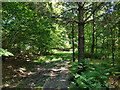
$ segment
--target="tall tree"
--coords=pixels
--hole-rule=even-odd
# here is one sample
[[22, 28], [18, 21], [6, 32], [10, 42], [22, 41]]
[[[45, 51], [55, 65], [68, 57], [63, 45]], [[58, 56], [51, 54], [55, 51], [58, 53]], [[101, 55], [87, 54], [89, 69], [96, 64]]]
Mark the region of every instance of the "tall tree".
[[82, 59], [84, 59], [84, 20], [83, 22], [84, 16], [84, 7], [83, 9], [85, 2], [81, 2], [79, 3], [78, 4], [78, 61], [80, 61], [80, 57]]
[[114, 55], [115, 47], [114, 49], [115, 43], [113, 33], [113, 29], [111, 27], [111, 32], [112, 44], [112, 55], [113, 65], [114, 67]]
[[75, 52], [74, 39], [74, 22], [72, 22], [72, 39], [73, 47], [72, 45], [73, 49], [73, 62], [75, 62]]
[[[60, 18], [65, 20], [69, 22], [72, 22], [72, 20], [76, 23], [78, 24], [78, 61], [81, 61], [80, 58], [83, 59], [84, 59], [84, 28], [85, 24], [91, 23], [92, 22], [96, 19], [98, 19], [108, 13], [104, 13], [100, 15], [95, 15], [97, 16], [93, 19], [91, 19], [91, 16], [96, 12], [100, 10], [101, 10], [101, 6], [103, 8], [102, 6], [105, 6], [105, 3], [101, 2], [102, 3], [95, 3], [95, 5], [92, 5], [92, 3], [81, 2], [77, 2], [78, 7], [77, 5], [76, 7], [76, 3], [66, 3], [62, 5], [68, 4], [66, 5], [70, 7], [69, 8], [68, 10], [64, 10], [61, 14], [62, 15], [57, 15], [59, 16], [55, 18]], [[69, 15], [65, 13], [69, 12], [69, 14], [71, 10], [74, 10], [75, 13], [77, 11], [78, 13], [76, 17], [76, 13], [72, 14], [75, 16], [73, 18], [69, 17]], [[73, 7], [71, 6], [75, 6], [75, 8]], [[86, 17], [84, 17], [85, 15], [86, 13]]]
[[[92, 42], [91, 53], [91, 57], [95, 56], [94, 55], [94, 48], [95, 44], [94, 46], [95, 40], [95, 21], [93, 21], [93, 31], [92, 38]], [[94, 20], [94, 16], [93, 14], [93, 18]]]

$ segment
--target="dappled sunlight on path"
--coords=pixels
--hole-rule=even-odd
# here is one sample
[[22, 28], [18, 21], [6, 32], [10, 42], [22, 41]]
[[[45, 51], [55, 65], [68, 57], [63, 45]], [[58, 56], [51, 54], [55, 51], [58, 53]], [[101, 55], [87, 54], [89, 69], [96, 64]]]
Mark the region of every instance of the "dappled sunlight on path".
[[69, 87], [69, 83], [70, 83], [68, 80], [68, 78], [70, 74], [70, 72], [68, 68], [69, 64], [68, 66], [69, 61], [62, 61], [60, 62], [59, 62], [57, 66], [53, 68], [51, 72], [52, 76], [49, 77], [46, 81], [43, 87], [43, 90], [47, 88], [68, 88]]
[[[47, 61], [46, 62], [42, 64], [38, 64], [33, 67], [27, 74], [30, 74], [27, 76], [25, 76], [25, 78], [19, 81], [17, 82], [19, 83], [15, 83], [8, 87], [13, 88], [44, 88], [42, 89], [49, 88], [65, 88], [69, 87], [69, 83], [70, 83], [68, 80], [68, 78], [70, 74], [70, 72], [68, 68], [69, 66], [68, 64], [70, 61], [62, 59], [61, 60], [54, 58], [54, 59]], [[19, 72], [24, 73], [25, 73], [26, 69], [24, 68], [19, 68]]]

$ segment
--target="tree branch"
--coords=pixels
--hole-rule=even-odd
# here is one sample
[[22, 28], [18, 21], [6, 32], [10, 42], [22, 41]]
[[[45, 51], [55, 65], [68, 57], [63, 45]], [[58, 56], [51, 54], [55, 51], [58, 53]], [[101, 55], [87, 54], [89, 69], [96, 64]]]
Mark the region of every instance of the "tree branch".
[[87, 8], [88, 10], [89, 7], [93, 5], [93, 4], [94, 3], [90, 4], [89, 5], [84, 8]]
[[52, 18], [57, 18], [66, 19], [70, 20], [70, 18], [63, 17], [59, 17], [58, 15], [58, 17], [52, 16]]
[[107, 14], [101, 14], [103, 15], [99, 15], [99, 16], [94, 18], [94, 19], [87, 21], [83, 24], [86, 24], [92, 22], [96, 19], [97, 19]]
[[69, 21], [74, 22], [78, 23], [78, 21], [76, 21], [76, 20], [65, 17], [58, 17], [52, 16], [52, 18], [58, 18], [66, 20], [71, 20]]
[[66, 25], [72, 22], [70, 21], [69, 20], [66, 24]]
[[81, 2], [83, 3], [82, 8], [83, 8], [86, 2]]
[[101, 3], [97, 6], [95, 8], [91, 14], [86, 18], [84, 22], [86, 22], [92, 15], [103, 3], [104, 5], [104, 2]]
[[64, 13], [71, 10], [79, 10], [76, 8], [71, 8], [63, 12]]

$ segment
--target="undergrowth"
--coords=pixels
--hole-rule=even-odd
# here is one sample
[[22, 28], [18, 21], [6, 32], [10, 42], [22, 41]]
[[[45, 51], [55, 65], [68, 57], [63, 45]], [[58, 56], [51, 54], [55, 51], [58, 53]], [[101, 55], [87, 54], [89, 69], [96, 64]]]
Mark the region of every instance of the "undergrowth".
[[72, 73], [72, 75], [70, 79], [71, 81], [70, 87], [71, 89], [78, 88], [78, 89], [83, 88], [87, 88], [91, 90], [95, 89], [96, 88], [114, 88], [114, 86], [109, 84], [108, 82], [107, 84], [107, 80], [108, 80], [110, 75], [112, 75], [112, 72], [114, 68], [112, 67], [105, 67], [105, 65], [103, 64], [98, 65], [96, 64], [90, 64], [89, 60], [84, 60], [86, 62], [82, 63], [78, 62], [73, 62], [69, 65], [71, 65], [70, 69]]

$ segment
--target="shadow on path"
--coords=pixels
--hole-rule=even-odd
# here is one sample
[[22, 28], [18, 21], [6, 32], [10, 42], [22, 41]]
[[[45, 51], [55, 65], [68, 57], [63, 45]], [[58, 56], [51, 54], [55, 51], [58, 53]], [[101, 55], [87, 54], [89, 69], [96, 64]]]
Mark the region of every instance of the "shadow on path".
[[[69, 83], [71, 83], [67, 80], [70, 74], [69, 68], [68, 70], [69, 64], [68, 66], [69, 61], [65, 61], [63, 60], [61, 61], [55, 61], [47, 63], [45, 63], [45, 64], [41, 66], [42, 65], [36, 65], [35, 69], [33, 70], [36, 70], [32, 72], [35, 73], [31, 75], [26, 78], [22, 81], [20, 81], [20, 82], [16, 84], [11, 86], [10, 88], [42, 88], [44, 90], [44, 89], [57, 88], [62, 88], [66, 89], [64, 88], [68, 89], [66, 88], [69, 87]], [[53, 64], [55, 64], [58, 66], [53, 67], [52, 68]], [[47, 67], [44, 66], [47, 65]]]

